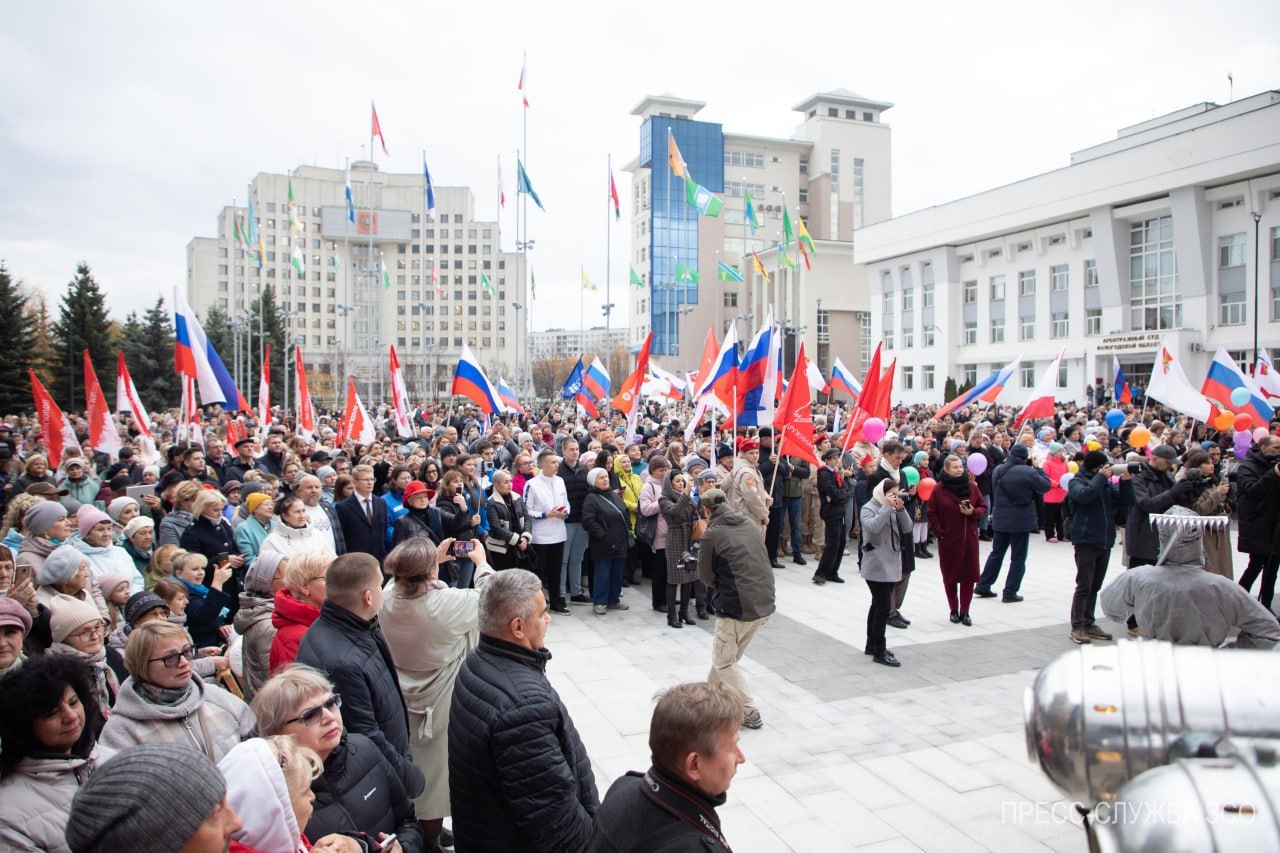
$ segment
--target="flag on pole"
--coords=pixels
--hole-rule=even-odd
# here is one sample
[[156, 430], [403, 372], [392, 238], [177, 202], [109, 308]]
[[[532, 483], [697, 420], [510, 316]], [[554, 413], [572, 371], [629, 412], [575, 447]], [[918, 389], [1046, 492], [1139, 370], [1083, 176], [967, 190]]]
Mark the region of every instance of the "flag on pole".
[[717, 264], [717, 276], [721, 281], [730, 282], [736, 282], [740, 283], [744, 281], [744, 277], [737, 267], [729, 265], [722, 261]]
[[1065, 347], [1041, 376], [1032, 392], [1030, 399], [1015, 418], [1014, 423], [1015, 428], [1019, 427], [1025, 420], [1051, 417], [1054, 413], [1055, 399], [1059, 365], [1065, 351]]
[[1253, 371], [1253, 379], [1256, 386], [1266, 397], [1280, 399], [1280, 374], [1277, 374], [1268, 355], [1265, 350], [1259, 349]]
[[248, 200], [248, 235], [250, 244], [256, 257], [257, 268], [261, 271], [263, 264], [263, 237], [257, 225], [252, 199]]
[[451, 389], [451, 394], [466, 397], [476, 403], [486, 415], [492, 415], [501, 411], [502, 405], [499, 393], [488, 378], [470, 350], [469, 345], [464, 342]]
[[297, 276], [301, 279], [305, 279], [305, 257], [300, 246], [295, 244], [292, 249], [291, 254], [291, 264]]
[[288, 183], [288, 198], [290, 225], [290, 230], [305, 231], [305, 228], [300, 219], [298, 207], [290, 179]]
[[371, 137], [377, 137], [380, 141], [384, 155], [389, 156], [389, 152], [387, 148], [376, 110], [376, 107], [371, 100], [372, 119], [371, 130]]
[[409, 417], [406, 386], [404, 381], [402, 368], [396, 353], [395, 346], [391, 344], [389, 359], [394, 415], [397, 433], [401, 437], [407, 438], [413, 435], [413, 430]]
[[738, 366], [737, 349], [736, 324], [730, 324], [724, 340], [721, 344], [714, 361], [708, 369], [700, 371], [697, 389], [693, 398], [697, 400], [712, 392], [722, 402], [728, 403], [733, 398], [733, 388], [736, 383]]
[[295, 345], [295, 395], [297, 402], [297, 421], [296, 425], [298, 435], [308, 440], [314, 439], [316, 415], [309, 393], [309, 389], [301, 349]]
[[[1237, 414], [1248, 413], [1257, 425], [1268, 425], [1274, 414], [1274, 410], [1266, 400], [1265, 396], [1245, 374], [1226, 350], [1220, 347], [1215, 354], [1201, 388], [1201, 394], [1222, 404], [1223, 408]], [[1239, 389], [1244, 389], [1250, 397], [1243, 405], [1236, 405], [1231, 396]]]
[[667, 130], [668, 140], [668, 155], [669, 163], [673, 176], [681, 178], [685, 178], [689, 177], [687, 167], [674, 137], [673, 131], [669, 125]]
[[391, 286], [391, 280], [388, 269], [385, 262], [385, 257], [382, 251], [379, 252], [381, 274], [382, 282], [384, 286], [384, 290], [389, 290]]
[[561, 395], [562, 399], [572, 399], [582, 392], [585, 375], [585, 368], [581, 357], [580, 357], [563, 384], [561, 391]]
[[530, 292], [532, 301], [536, 301], [536, 280], [532, 266], [530, 269]]
[[376, 437], [373, 425], [359, 397], [353, 376], [349, 381], [345, 410], [340, 423], [338, 439], [339, 445], [351, 439], [357, 443], [367, 445], [373, 443]]
[[771, 280], [770, 275], [756, 252], [753, 250], [751, 254], [753, 263], [753, 268], [763, 277], [765, 284], [769, 284]]
[[583, 388], [596, 400], [602, 399], [609, 395], [611, 388], [611, 379], [605, 366], [599, 357], [593, 355], [592, 361], [585, 371], [583, 377]]
[[609, 194], [614, 207], [615, 219], [619, 222], [621, 217], [620, 202], [618, 193], [611, 168], [610, 168], [609, 175]]
[[581, 273], [581, 281], [583, 290], [595, 293], [598, 292], [598, 287], [583, 270]]
[[525, 87], [526, 83], [526, 61], [522, 59], [522, 65], [517, 89], [521, 94], [523, 106], [527, 109], [530, 105], [527, 96], [527, 91]]
[[437, 268], [434, 260], [431, 261], [431, 277], [430, 282], [436, 294], [440, 296], [443, 292], [437, 278]]
[[1215, 413], [1215, 407], [1191, 385], [1167, 340], [1163, 340], [1157, 352], [1147, 390], [1147, 396], [1166, 405], [1172, 409], [1207, 423]]
[[[425, 150], [423, 153], [424, 193], [426, 197], [426, 209], [428, 220], [434, 219], [436, 206], [433, 185], [425, 157]], [[501, 189], [500, 165], [499, 167], [499, 184]], [[348, 197], [350, 194], [350, 190], [348, 185]]]
[[692, 267], [686, 266], [680, 263], [676, 263], [676, 276], [677, 282], [684, 284], [695, 284], [699, 282], [700, 277], [696, 267]]
[[485, 292], [494, 299], [498, 298], [498, 292], [485, 272], [481, 271], [480, 282]]
[[527, 193], [538, 207], [545, 212], [545, 209], [539, 197], [532, 187], [522, 162], [517, 158], [517, 193]]
[[612, 406], [627, 416], [626, 440], [630, 441], [635, 434], [638, 417], [641, 408], [638, 404], [641, 389], [648, 374], [652, 334], [651, 330], [646, 336], [639, 352], [635, 369], [622, 384], [619, 394], [612, 399]]
[[792, 269], [796, 269], [794, 261], [790, 256], [791, 246], [794, 239], [794, 232], [787, 208], [784, 205], [783, 212], [783, 240], [778, 251], [780, 263]]
[[346, 171], [344, 194], [347, 211], [347, 218], [349, 222], [355, 224], [355, 210], [350, 175], [349, 165]]
[[934, 419], [940, 419], [953, 412], [975, 402], [994, 403], [1016, 370], [1023, 354], [1019, 354], [1009, 365], [994, 372], [964, 392], [959, 394], [946, 404], [934, 415]]
[[87, 412], [89, 421], [91, 446], [98, 451], [116, 458], [122, 446], [117, 428], [111, 417], [110, 410], [93, 366], [88, 348], [82, 351]]
[[807, 363], [806, 378], [812, 391], [816, 394], [829, 392], [830, 388], [829, 384], [822, 375], [819, 366], [814, 362], [810, 361]]
[[1122, 369], [1117, 356], [1113, 355], [1113, 399], [1119, 402], [1128, 403], [1132, 403], [1132, 395], [1131, 390]]
[[745, 217], [750, 228], [751, 234], [754, 235], [760, 226], [756, 210], [748, 190], [744, 186], [745, 212]]
[[735, 425], [760, 425], [763, 419], [771, 419], [779, 383], [778, 368], [781, 340], [773, 321], [772, 305], [770, 306], [761, 325], [744, 351], [737, 369], [737, 409], [735, 416]]
[[151, 438], [150, 422], [149, 416], [139, 397], [136, 387], [128, 370], [122, 349], [118, 353], [117, 382], [117, 413], [129, 412], [141, 435], [147, 438]]
[[198, 383], [200, 397], [204, 405], [221, 404], [229, 411], [238, 409], [246, 410], [250, 408], [241, 395], [223, 361], [207, 338], [194, 313], [179, 290], [175, 289], [174, 309], [175, 339], [175, 371], [193, 379]]
[[[499, 155], [497, 169], [497, 185], [500, 208], [505, 208], [505, 190], [502, 178], [501, 162], [501, 158]], [[425, 167], [425, 157], [424, 159], [424, 169]]]
[[630, 267], [630, 284], [643, 289], [645, 286], [645, 282], [633, 267]]
[[64, 451], [70, 448], [78, 448], [78, 442], [71, 426], [64, 414], [39, 380], [34, 370], [28, 368], [29, 378], [33, 393], [36, 417], [45, 440], [46, 455], [51, 467], [56, 468], [60, 465]]
[[526, 412], [519, 402], [516, 394], [512, 388], [507, 384], [504, 378], [500, 375], [498, 381], [498, 388], [499, 396], [504, 406], [504, 411], [516, 413], [523, 415]]
[[810, 396], [810, 384], [807, 380], [810, 366], [801, 343], [792, 377], [782, 398], [773, 419], [775, 438], [774, 446], [781, 451], [785, 448], [785, 455], [805, 460], [815, 465], [820, 464], [815, 451], [812, 406]]
[[258, 415], [260, 428], [265, 431], [271, 422], [270, 395], [270, 346], [268, 343], [264, 349], [264, 357], [262, 362], [258, 395]]
[[806, 269], [811, 269], [810, 254], [816, 255], [816, 247], [804, 221], [798, 214], [797, 216], [798, 245], [804, 261]]
[[[862, 436], [862, 426], [872, 415], [869, 410], [879, 394], [878, 388], [882, 378], [880, 365], [883, 342], [877, 344], [860, 390], [855, 399], [854, 405], [850, 412], [850, 417], [845, 433], [842, 449], [848, 451]], [[833, 383], [839, 379], [833, 369]]]
[[700, 216], [714, 217], [718, 216], [723, 206], [723, 202], [706, 188], [697, 183], [690, 177], [685, 177], [685, 190], [686, 202], [697, 210]]
[[857, 400], [863, 387], [856, 379], [853, 373], [844, 366], [838, 355], [834, 361], [831, 373], [830, 387], [832, 391], [841, 391], [849, 396], [853, 400]]

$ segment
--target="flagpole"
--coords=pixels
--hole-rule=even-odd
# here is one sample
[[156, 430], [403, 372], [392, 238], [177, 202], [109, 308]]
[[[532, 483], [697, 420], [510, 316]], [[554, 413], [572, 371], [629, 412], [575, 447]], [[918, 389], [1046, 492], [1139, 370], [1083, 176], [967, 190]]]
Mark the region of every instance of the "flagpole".
[[[236, 243], [237, 219], [236, 200], [233, 196], [231, 210], [233, 227], [230, 233], [231, 248], [229, 252], [230, 264], [230, 294], [229, 304], [234, 311], [236, 288], [236, 265], [239, 248]], [[241, 370], [241, 343], [238, 330], [233, 326], [232, 330], [234, 345], [233, 358], [235, 362], [235, 373], [239, 388], [244, 386], [239, 384], [243, 377]]]
[[[352, 262], [350, 251], [350, 227], [353, 223], [346, 219], [346, 212], [344, 209], [344, 219], [347, 223], [344, 229], [343, 270], [344, 308], [343, 312], [344, 328], [342, 370], [342, 378], [350, 377], [350, 313], [354, 308], [352, 301], [352, 288], [350, 278]], [[333, 382], [335, 407], [339, 404], [342, 384], [340, 380]], [[350, 183], [350, 164], [349, 157], [344, 157], [344, 168], [346, 183]]]
[[580, 264], [580, 285], [579, 289], [580, 297], [580, 354], [585, 354], [585, 268]]
[[[421, 243], [420, 254], [421, 259], [419, 281], [424, 297], [420, 302], [418, 309], [420, 316], [424, 347], [422, 353], [423, 357], [422, 372], [423, 378], [427, 376], [429, 362], [428, 357], [427, 335], [428, 321], [425, 312], [425, 295], [429, 286], [426, 273], [427, 254], [426, 249], [427, 199], [427, 188], [425, 180], [425, 148], [422, 148], [422, 156], [424, 167], [424, 188], [421, 196], [420, 217], [420, 239]], [[426, 383], [430, 389], [431, 397], [434, 403], [435, 385], [435, 377], [433, 375], [426, 379]], [[499, 227], [499, 246], [497, 250], [501, 251]], [[434, 255], [432, 261], [432, 267], [434, 271]]]
[[[606, 347], [610, 337], [612, 304], [611, 299], [611, 232], [612, 220], [610, 207], [612, 203], [612, 186], [611, 153], [607, 155], [607, 177], [610, 183], [606, 196], [606, 298], [604, 311], [606, 323]], [[606, 365], [608, 362], [608, 355], [606, 351]]]
[[[367, 200], [369, 212], [369, 251], [367, 273], [372, 276], [371, 266], [373, 262], [374, 241], [373, 212], [373, 189], [374, 169], [370, 168], [367, 184]], [[369, 348], [369, 359], [370, 373], [367, 393], [376, 410], [377, 396], [374, 392], [374, 375], [379, 372], [377, 366], [377, 337], [372, 338], [366, 337], [366, 341]], [[373, 282], [367, 275], [366, 280], [365, 307], [372, 327], [374, 296], [376, 290]], [[371, 165], [376, 165], [373, 150], [374, 135], [372, 118], [375, 107], [373, 99], [371, 99], [371, 112], [368, 157]], [[380, 321], [378, 327], [380, 332]]]
[[[528, 214], [527, 207], [528, 193], [525, 193], [520, 201], [520, 211], [523, 216], [524, 232], [520, 250], [523, 258], [520, 274], [521, 278], [520, 283], [521, 303], [526, 306], [526, 320], [523, 343], [520, 349], [525, 359], [526, 373], [529, 368], [529, 361], [527, 337], [531, 322], [531, 308], [527, 290], [528, 286], [528, 267], [527, 260], [528, 238]], [[522, 133], [521, 151], [517, 153], [517, 180], [519, 182], [520, 152], [527, 158], [528, 147], [527, 142], [527, 90], [523, 89], [525, 71], [527, 67], [527, 51], [522, 49], [521, 96]]]
[[778, 448], [777, 449], [778, 463], [774, 464], [773, 470], [768, 493], [772, 495], [775, 487], [778, 471], [783, 455], [782, 449], [785, 444], [786, 432], [786, 428], [784, 425], [782, 434], [779, 438]]
[[[264, 300], [263, 267], [263, 259], [261, 255], [261, 248], [258, 248], [259, 253], [257, 269], [259, 305], [258, 310], [259, 344], [259, 371], [265, 355]], [[227, 405], [232, 406], [238, 405], [238, 401], [227, 401]], [[250, 199], [252, 196], [252, 185], [250, 185]], [[261, 244], [261, 239], [259, 235], [257, 243]]]

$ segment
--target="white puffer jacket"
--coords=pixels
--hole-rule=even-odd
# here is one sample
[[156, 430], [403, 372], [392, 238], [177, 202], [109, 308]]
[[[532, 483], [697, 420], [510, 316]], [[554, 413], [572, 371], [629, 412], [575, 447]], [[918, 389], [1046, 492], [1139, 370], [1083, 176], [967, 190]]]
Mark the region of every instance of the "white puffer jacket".
[[0, 783], [0, 848], [9, 851], [48, 851], [64, 853], [69, 850], [64, 835], [73, 797], [90, 775], [113, 751], [98, 744], [87, 758], [72, 755], [54, 758], [25, 758]]

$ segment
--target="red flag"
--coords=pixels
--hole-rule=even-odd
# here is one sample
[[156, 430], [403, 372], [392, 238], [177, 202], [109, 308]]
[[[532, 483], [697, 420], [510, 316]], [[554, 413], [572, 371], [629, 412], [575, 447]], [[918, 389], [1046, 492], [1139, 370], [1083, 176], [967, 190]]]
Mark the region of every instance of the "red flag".
[[868, 407], [870, 416], [885, 419], [891, 415], [891, 398], [896, 362], [896, 357], [881, 376], [876, 388], [877, 392], [875, 399]]
[[387, 148], [376, 110], [376, 106], [371, 103], [372, 115], [371, 138], [376, 137], [380, 140], [382, 149], [384, 151], [384, 155], [389, 156], [389, 152]]
[[118, 353], [117, 398], [117, 412], [128, 411], [143, 438], [150, 440], [151, 435], [148, 415], [138, 396], [136, 388], [129, 373], [122, 349]]
[[345, 411], [341, 419], [338, 440], [340, 444], [352, 439], [362, 444], [369, 444], [373, 442], [375, 435], [372, 424], [357, 393], [354, 378], [349, 378], [349, 385]]
[[640, 392], [649, 369], [648, 365], [652, 340], [652, 331], [646, 337], [638, 356], [636, 368], [628, 377], [621, 386], [619, 394], [610, 402], [612, 406], [625, 414], [630, 415], [638, 400]]
[[611, 169], [609, 175], [609, 193], [614, 206], [615, 215], [615, 219], [620, 221], [621, 216], [619, 196]]
[[[1040, 378], [1032, 392], [1030, 399], [1014, 420], [1014, 428], [1020, 427], [1025, 420], [1032, 419], [1048, 418], [1053, 416], [1055, 408], [1055, 394], [1059, 365], [1065, 351], [1063, 349]], [[1216, 412], [1211, 406], [1211, 411]]]
[[270, 401], [270, 344], [265, 346], [265, 353], [261, 367], [261, 373], [258, 397], [258, 415], [261, 428], [265, 429], [271, 424]]
[[873, 416], [869, 410], [878, 398], [880, 383], [882, 379], [880, 368], [882, 343], [878, 344], [870, 365], [864, 378], [863, 387], [850, 414], [850, 419], [845, 434], [843, 449], [847, 450], [862, 437], [862, 426], [865, 421]]
[[814, 446], [813, 420], [809, 386], [806, 380], [807, 364], [803, 343], [801, 343], [792, 377], [783, 395], [773, 421], [777, 446], [780, 453], [809, 461], [816, 465], [820, 464]]
[[83, 354], [86, 397], [86, 406], [89, 421], [91, 446], [96, 450], [106, 453], [112, 457], [117, 456], [122, 446], [119, 437], [118, 429], [111, 419], [109, 408], [92, 363], [88, 349], [84, 349]]
[[520, 91], [522, 95], [522, 100], [524, 108], [529, 108], [529, 103], [525, 89], [525, 85], [526, 67], [523, 61], [518, 84], [518, 91]]
[[583, 393], [579, 393], [574, 399], [592, 418], [599, 418], [599, 413], [597, 406], [587, 394]]
[[37, 420], [45, 440], [46, 453], [50, 466], [56, 468], [60, 465], [65, 447], [77, 447], [77, 443], [73, 432], [63, 413], [41, 383], [33, 370], [29, 368], [29, 376], [33, 394]]
[[296, 422], [297, 434], [309, 440], [314, 437], [315, 423], [315, 413], [309, 393], [308, 385], [300, 347], [295, 347], [295, 386], [298, 409]]

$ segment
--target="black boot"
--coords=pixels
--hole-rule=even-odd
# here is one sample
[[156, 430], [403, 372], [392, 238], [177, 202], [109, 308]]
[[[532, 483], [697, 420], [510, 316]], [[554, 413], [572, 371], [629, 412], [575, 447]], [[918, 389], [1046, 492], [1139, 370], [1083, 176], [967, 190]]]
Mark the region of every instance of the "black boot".
[[679, 586], [674, 584], [668, 584], [666, 597], [667, 607], [667, 622], [669, 627], [676, 628], [682, 628], [683, 626], [678, 614], [678, 600]]
[[696, 621], [690, 617], [688, 603], [689, 602], [685, 601], [680, 604], [679, 613], [679, 617], [682, 622], [687, 625], [695, 625]]

